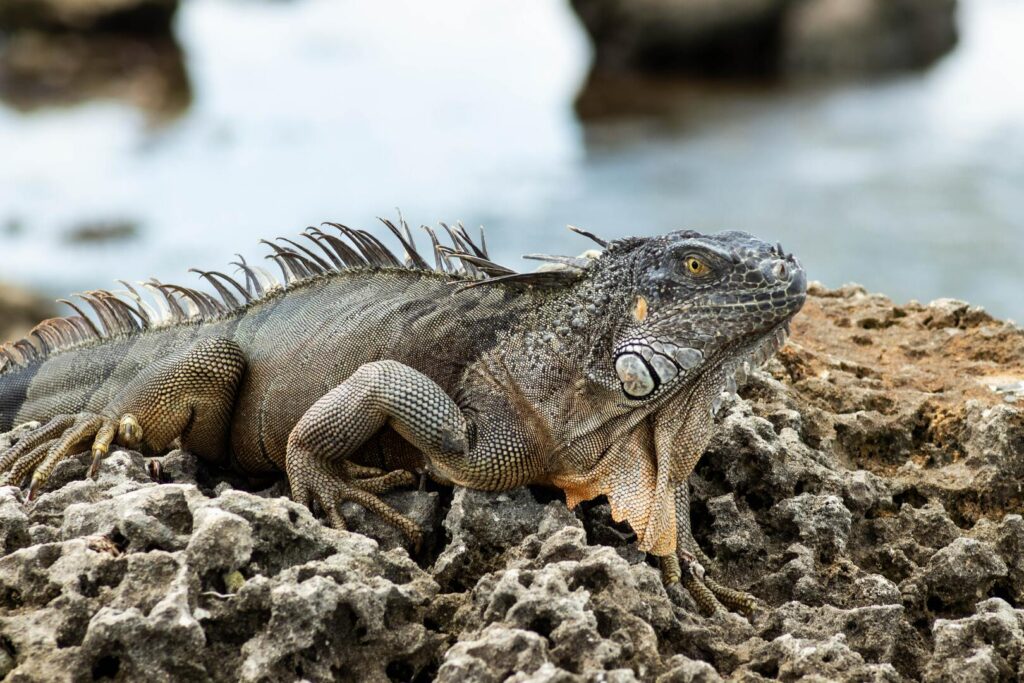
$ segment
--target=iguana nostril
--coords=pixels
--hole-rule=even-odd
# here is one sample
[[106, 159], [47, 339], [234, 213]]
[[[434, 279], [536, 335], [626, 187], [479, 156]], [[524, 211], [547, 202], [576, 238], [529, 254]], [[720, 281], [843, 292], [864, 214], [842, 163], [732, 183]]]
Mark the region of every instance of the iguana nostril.
[[805, 272], [797, 264], [791, 267], [791, 280], [787, 289], [787, 294], [794, 296], [801, 296], [805, 295], [807, 287], [807, 281]]
[[784, 282], [789, 280], [790, 272], [784, 261], [779, 261], [772, 267], [772, 273], [778, 281]]

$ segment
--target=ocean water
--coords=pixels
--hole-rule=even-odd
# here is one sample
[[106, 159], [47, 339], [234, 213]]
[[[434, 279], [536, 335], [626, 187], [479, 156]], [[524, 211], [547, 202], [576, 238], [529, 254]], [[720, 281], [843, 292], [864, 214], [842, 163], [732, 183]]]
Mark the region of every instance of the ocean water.
[[[1018, 78], [1024, 67], [1024, 4], [1017, 0], [961, 0], [962, 41], [954, 52], [926, 71], [865, 83], [788, 87], [681, 82], [596, 83], [589, 80], [589, 45], [566, 2], [390, 2], [185, 0], [175, 28], [190, 88], [187, 108], [168, 111], [136, 106], [137, 92], [27, 110], [0, 102], [0, 279], [58, 294], [153, 277], [192, 284], [191, 266], [224, 268], [236, 252], [260, 259], [259, 238], [292, 234], [326, 219], [371, 228], [377, 215], [394, 217], [398, 206], [413, 225], [443, 221], [487, 226], [492, 256], [515, 267], [522, 252], [579, 253], [589, 244], [564, 228], [570, 222], [608, 238], [688, 228], [703, 230], [742, 229], [781, 243], [800, 257], [812, 277], [833, 286], [853, 280], [899, 299], [965, 298], [1001, 316], [1024, 320], [1024, 90]], [[75, 231], [96, 222], [131, 225], [135, 236], [98, 242], [70, 238]]]

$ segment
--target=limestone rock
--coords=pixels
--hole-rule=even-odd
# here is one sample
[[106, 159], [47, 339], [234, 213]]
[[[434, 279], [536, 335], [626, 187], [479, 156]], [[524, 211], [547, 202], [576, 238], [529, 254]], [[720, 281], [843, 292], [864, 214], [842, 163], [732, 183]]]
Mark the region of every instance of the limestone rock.
[[333, 530], [287, 496], [283, 482], [253, 485], [176, 450], [152, 463], [135, 452], [119, 451], [105, 459], [95, 480], [83, 479], [89, 454], [66, 460], [32, 505], [15, 487], [0, 487], [0, 674], [10, 681], [149, 680], [309, 680], [654, 681], [784, 680], [831, 681], [980, 681], [1024, 678], [1024, 611], [1014, 608], [1024, 597], [1024, 416], [979, 377], [1024, 375], [1024, 332], [957, 304], [901, 305], [852, 285], [833, 292], [816, 287], [793, 327], [792, 340], [721, 411], [713, 441], [691, 480], [694, 536], [710, 558], [706, 571], [722, 583], [751, 592], [766, 605], [751, 621], [730, 612], [704, 618], [680, 586], [663, 587], [655, 561], [634, 549], [632, 530], [612, 520], [607, 503], [595, 500], [569, 512], [557, 493], [527, 487], [501, 494], [438, 487], [389, 493], [388, 501], [425, 525], [425, 547], [411, 556], [405, 539], [360, 508], [344, 507], [352, 531]]

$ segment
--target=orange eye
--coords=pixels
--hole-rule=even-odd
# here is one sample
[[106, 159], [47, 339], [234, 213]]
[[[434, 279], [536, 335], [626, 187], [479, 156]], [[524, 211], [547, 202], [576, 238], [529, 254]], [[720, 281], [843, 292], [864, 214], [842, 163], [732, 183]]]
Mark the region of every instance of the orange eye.
[[702, 276], [707, 274], [710, 270], [706, 264], [698, 258], [694, 256], [690, 256], [685, 259], [684, 263], [687, 271], [690, 275], [697, 276]]

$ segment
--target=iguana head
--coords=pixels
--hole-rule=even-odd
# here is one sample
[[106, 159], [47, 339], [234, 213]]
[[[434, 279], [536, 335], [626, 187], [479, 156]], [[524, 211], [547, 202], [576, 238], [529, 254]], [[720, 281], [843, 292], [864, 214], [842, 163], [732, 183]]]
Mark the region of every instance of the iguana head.
[[806, 297], [806, 275], [799, 262], [779, 245], [770, 245], [746, 233], [731, 231], [708, 236], [688, 230], [653, 238], [640, 238], [612, 244], [602, 259], [622, 260], [611, 269], [619, 272], [619, 283], [629, 283], [627, 310], [614, 335], [612, 352], [615, 371], [625, 398], [643, 401], [670, 394], [683, 378], [713, 364], [734, 370], [745, 362], [758, 366], [785, 342], [789, 320], [801, 309]]

